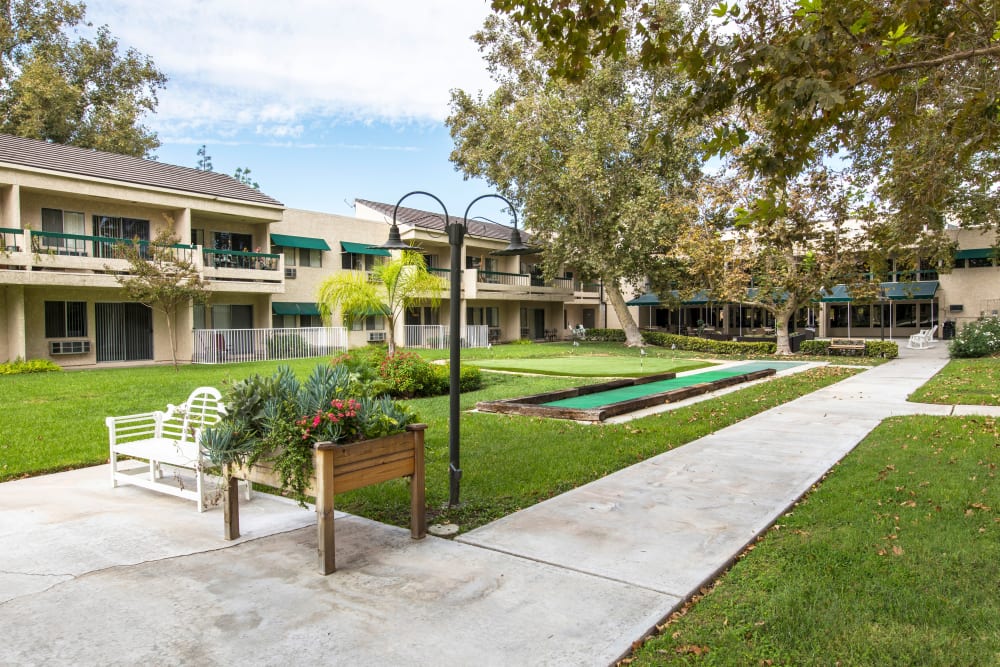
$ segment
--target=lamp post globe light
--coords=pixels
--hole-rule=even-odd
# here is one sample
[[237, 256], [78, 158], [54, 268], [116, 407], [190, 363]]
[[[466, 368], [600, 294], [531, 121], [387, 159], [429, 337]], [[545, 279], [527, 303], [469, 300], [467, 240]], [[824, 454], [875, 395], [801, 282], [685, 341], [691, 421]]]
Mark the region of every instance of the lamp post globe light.
[[419, 194], [431, 197], [439, 204], [444, 212], [446, 229], [450, 247], [450, 264], [449, 385], [449, 506], [453, 507], [459, 505], [461, 472], [460, 463], [460, 363], [462, 342], [460, 322], [461, 314], [461, 253], [467, 228], [468, 215], [473, 205], [484, 198], [498, 198], [505, 202], [511, 211], [514, 221], [510, 242], [507, 248], [489, 254], [502, 256], [534, 254], [537, 250], [524, 245], [517, 227], [516, 212], [511, 202], [503, 196], [495, 194], [481, 195], [470, 202], [461, 220], [451, 221], [442, 200], [427, 191], [412, 191], [402, 196], [394, 208], [388, 241], [378, 248], [393, 250], [408, 250], [412, 247], [402, 241], [397, 223], [397, 215], [400, 204], [409, 196]]

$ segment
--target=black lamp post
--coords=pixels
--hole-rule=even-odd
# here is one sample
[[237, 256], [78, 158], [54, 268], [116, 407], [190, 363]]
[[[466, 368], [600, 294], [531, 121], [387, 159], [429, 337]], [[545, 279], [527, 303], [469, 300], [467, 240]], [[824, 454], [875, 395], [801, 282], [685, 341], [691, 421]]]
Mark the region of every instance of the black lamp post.
[[490, 194], [479, 196], [469, 204], [461, 221], [452, 222], [443, 203], [436, 196], [424, 191], [413, 191], [401, 197], [395, 208], [388, 241], [379, 248], [388, 249], [411, 249], [401, 239], [396, 221], [396, 217], [400, 203], [410, 195], [419, 194], [430, 196], [440, 204], [445, 213], [445, 225], [451, 249], [449, 351], [450, 376], [449, 399], [449, 507], [459, 505], [460, 483], [462, 473], [460, 465], [460, 358], [462, 341], [460, 324], [461, 312], [461, 251], [467, 229], [468, 214], [472, 206], [481, 199], [492, 197], [498, 198], [506, 202], [515, 218], [510, 243], [506, 249], [490, 254], [497, 255], [517, 255], [530, 254], [538, 251], [524, 245], [517, 229], [516, 213], [510, 201], [500, 195]]

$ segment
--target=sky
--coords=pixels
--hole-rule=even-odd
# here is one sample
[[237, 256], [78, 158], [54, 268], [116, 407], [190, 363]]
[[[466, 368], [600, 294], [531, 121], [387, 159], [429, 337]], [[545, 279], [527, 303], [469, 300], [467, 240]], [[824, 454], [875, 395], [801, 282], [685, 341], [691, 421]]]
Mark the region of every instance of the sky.
[[[215, 171], [231, 174], [238, 168], [248, 168], [262, 190], [288, 207], [353, 216], [354, 198], [394, 203], [410, 191], [426, 190], [442, 200], [450, 215], [461, 215], [476, 196], [494, 192], [484, 180], [466, 181], [447, 159], [454, 145], [445, 124], [452, 89], [487, 92], [493, 87], [478, 49], [470, 38], [490, 12], [488, 0], [167, 0], [87, 0], [87, 19], [96, 26], [108, 25], [123, 50], [131, 47], [149, 56], [168, 79], [156, 113], [145, 118], [163, 144], [154, 153], [161, 162], [197, 167], [199, 148], [204, 144]], [[478, 201], [470, 213], [509, 223], [499, 199]], [[441, 208], [432, 198], [414, 194], [403, 205], [435, 211]]]

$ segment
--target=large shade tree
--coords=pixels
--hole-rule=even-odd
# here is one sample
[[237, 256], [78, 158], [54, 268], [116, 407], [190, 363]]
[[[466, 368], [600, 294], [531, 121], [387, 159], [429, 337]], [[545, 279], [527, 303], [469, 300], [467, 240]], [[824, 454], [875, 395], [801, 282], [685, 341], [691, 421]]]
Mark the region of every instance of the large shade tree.
[[148, 156], [159, 144], [156, 134], [143, 124], [143, 117], [154, 112], [158, 103], [157, 92], [165, 86], [166, 78], [154, 65], [150, 58], [132, 48], [122, 51], [107, 26], [97, 27], [92, 37], [73, 37], [76, 29], [87, 28], [84, 3], [67, 0], [0, 0], [0, 132], [42, 140], [140, 157]]
[[422, 304], [439, 305], [442, 291], [442, 280], [428, 271], [422, 254], [411, 251], [403, 251], [400, 256], [384, 263], [375, 265], [370, 273], [363, 271], [346, 271], [338, 272], [324, 280], [318, 289], [317, 300], [320, 313], [324, 321], [331, 322], [336, 311], [340, 312], [347, 326], [372, 315], [384, 316], [388, 323], [388, 354], [394, 354], [396, 348], [395, 333], [396, 325], [404, 315], [405, 309]]
[[710, 180], [701, 215], [680, 238], [672, 253], [685, 268], [679, 283], [689, 292], [705, 288], [714, 302], [738, 303], [761, 308], [774, 316], [778, 354], [790, 354], [789, 326], [798, 310], [821, 297], [824, 291], [839, 283], [849, 284], [857, 297], [872, 293], [871, 281], [864, 269], [872, 247], [868, 233], [872, 207], [852, 184], [849, 176], [836, 173], [816, 164], [808, 173], [788, 183], [770, 205], [759, 197], [760, 184], [738, 168]]
[[[625, 331], [627, 344], [639, 345], [642, 339], [623, 297], [623, 287], [642, 284], [648, 275], [661, 269], [653, 259], [671, 243], [681, 225], [696, 214], [694, 185], [699, 177], [695, 136], [688, 128], [675, 124], [682, 85], [672, 68], [641, 68], [637, 54], [629, 54], [618, 60], [602, 59], [578, 82], [550, 76], [555, 55], [510, 21], [492, 16], [475, 36], [498, 88], [489, 95], [452, 91], [452, 112], [447, 121], [456, 145], [451, 159], [466, 176], [484, 177], [523, 210], [526, 225], [532, 233], [532, 244], [542, 247], [546, 274], [552, 275], [566, 267], [583, 279], [599, 279]], [[663, 21], [679, 21], [674, 4], [658, 4]]]
[[711, 148], [728, 152], [754, 138], [746, 119], [764, 112], [766, 140], [740, 156], [746, 166], [771, 182], [759, 195], [774, 205], [783, 197], [784, 187], [818, 161], [835, 155], [850, 162], [870, 182], [870, 195], [882, 205], [882, 217], [891, 223], [880, 230], [882, 241], [902, 252], [913, 233], [928, 226], [939, 230], [946, 220], [1000, 229], [1000, 208], [998, 140], [1000, 136], [1000, 2], [996, 0], [757, 0], [753, 2], [694, 0], [688, 3], [697, 17], [699, 8], [712, 8], [712, 13], [694, 30], [661, 20], [650, 10], [637, 22], [630, 18], [632, 0], [493, 0], [492, 5], [527, 27], [556, 54], [553, 71], [580, 80], [609, 55], [626, 59], [635, 41], [648, 69], [674, 62], [692, 78], [690, 113], [712, 117], [723, 111], [733, 112], [718, 124]]

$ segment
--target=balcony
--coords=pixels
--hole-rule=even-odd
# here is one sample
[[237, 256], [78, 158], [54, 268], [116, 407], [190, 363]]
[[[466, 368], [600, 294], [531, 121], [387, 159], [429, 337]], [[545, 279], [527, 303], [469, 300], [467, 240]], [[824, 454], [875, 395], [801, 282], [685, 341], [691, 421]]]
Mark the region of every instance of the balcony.
[[572, 279], [564, 278], [556, 278], [550, 281], [544, 281], [539, 276], [530, 274], [497, 272], [493, 271], [476, 270], [476, 292], [502, 293], [507, 293], [514, 296], [535, 295], [546, 295], [568, 297], [573, 295], [573, 286]]
[[[141, 255], [146, 256], [150, 242], [119, 238], [4, 228], [0, 228], [0, 269], [18, 272], [4, 276], [2, 282], [25, 284], [67, 284], [71, 279], [60, 278], [60, 274], [73, 274], [72, 283], [87, 286], [117, 286], [114, 274], [128, 272], [130, 267], [121, 250], [123, 244], [138, 244]], [[178, 243], [170, 248], [178, 259], [191, 263], [207, 282], [239, 281], [241, 290], [274, 293], [282, 291], [283, 278], [281, 256], [274, 254], [210, 249]]]

